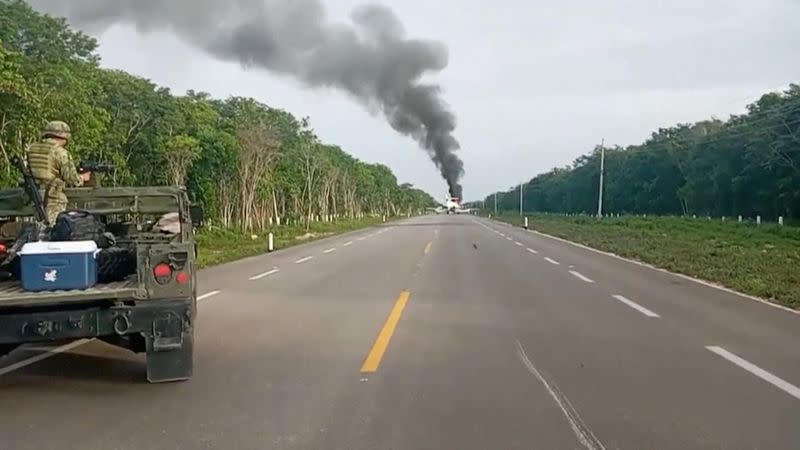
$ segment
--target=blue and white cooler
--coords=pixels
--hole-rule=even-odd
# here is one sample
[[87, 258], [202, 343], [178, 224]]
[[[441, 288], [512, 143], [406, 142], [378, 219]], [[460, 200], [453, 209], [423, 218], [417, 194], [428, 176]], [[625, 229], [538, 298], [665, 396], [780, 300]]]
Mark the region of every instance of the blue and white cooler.
[[25, 244], [19, 253], [21, 268], [21, 283], [24, 290], [35, 291], [86, 289], [94, 286], [97, 282], [97, 273], [96, 256], [99, 251], [94, 241], [40, 241]]

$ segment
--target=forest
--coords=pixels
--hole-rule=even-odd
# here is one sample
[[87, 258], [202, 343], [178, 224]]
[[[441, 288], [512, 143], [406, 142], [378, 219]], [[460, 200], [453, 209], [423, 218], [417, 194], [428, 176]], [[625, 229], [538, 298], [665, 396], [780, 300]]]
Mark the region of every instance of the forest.
[[397, 215], [417, 212], [435, 204], [433, 197], [409, 184], [401, 184], [386, 165], [360, 161], [335, 145], [323, 142], [315, 135], [308, 120], [250, 98], [232, 97], [222, 100], [201, 92], [190, 91], [178, 96], [146, 79], [117, 70], [101, 68], [96, 39], [70, 27], [67, 20], [38, 13], [22, 0], [0, 0], [0, 186], [17, 186], [22, 178], [10, 161], [40, 137], [42, 127], [50, 120], [64, 120], [74, 131], [68, 148], [75, 160], [99, 160], [117, 165], [110, 184], [121, 185], [185, 185], [193, 202], [203, 206], [207, 222], [230, 230], [255, 231], [272, 225], [309, 223], [375, 215]]
[[[731, 116], [728, 120], [711, 119], [659, 129], [640, 145], [605, 147], [603, 209], [604, 214], [627, 214], [727, 216], [763, 217], [772, 220], [780, 216], [797, 221], [800, 216], [800, 86], [792, 83], [784, 92], [769, 92], [747, 107], [745, 114]], [[597, 214], [602, 146], [598, 146], [589, 153], [579, 157], [571, 165], [540, 174], [523, 184], [523, 209], [527, 211], [561, 213]], [[519, 211], [520, 186], [516, 186], [497, 194], [497, 208], [501, 211]], [[494, 210], [495, 195], [491, 194], [484, 201], [488, 211]]]

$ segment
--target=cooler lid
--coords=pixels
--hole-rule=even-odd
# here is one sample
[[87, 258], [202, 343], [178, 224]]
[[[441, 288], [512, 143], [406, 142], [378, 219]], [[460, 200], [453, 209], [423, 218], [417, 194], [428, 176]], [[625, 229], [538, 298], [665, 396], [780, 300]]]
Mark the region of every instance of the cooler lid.
[[62, 254], [73, 253], [93, 253], [97, 251], [97, 247], [96, 242], [92, 240], [86, 241], [45, 241], [31, 242], [24, 244], [19, 254], [20, 255]]

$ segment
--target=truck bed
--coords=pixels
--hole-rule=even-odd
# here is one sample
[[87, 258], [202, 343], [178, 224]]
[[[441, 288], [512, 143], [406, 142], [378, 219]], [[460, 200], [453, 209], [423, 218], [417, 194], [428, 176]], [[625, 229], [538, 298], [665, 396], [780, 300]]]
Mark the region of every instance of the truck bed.
[[108, 299], [117, 300], [134, 298], [138, 285], [136, 279], [102, 284], [98, 284], [91, 288], [83, 290], [68, 290], [32, 292], [24, 290], [18, 280], [0, 282], [0, 308], [4, 306], [28, 306], [48, 304], [56, 304]]

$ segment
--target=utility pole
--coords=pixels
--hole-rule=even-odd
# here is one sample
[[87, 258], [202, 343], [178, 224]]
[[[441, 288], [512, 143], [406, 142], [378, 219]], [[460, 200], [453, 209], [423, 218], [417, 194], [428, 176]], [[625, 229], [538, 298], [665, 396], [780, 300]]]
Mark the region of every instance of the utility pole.
[[604, 144], [604, 137], [601, 142], [601, 161], [600, 172], [599, 189], [598, 208], [598, 212], [597, 214], [598, 218], [602, 218], [603, 197], [604, 177], [604, 157], [605, 153]]

